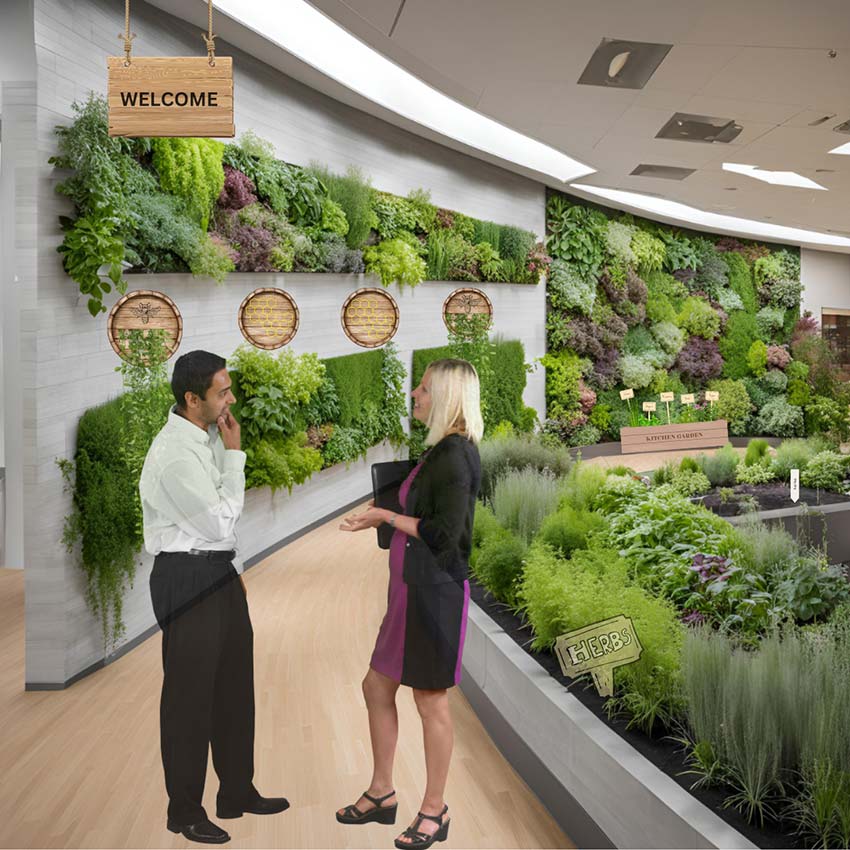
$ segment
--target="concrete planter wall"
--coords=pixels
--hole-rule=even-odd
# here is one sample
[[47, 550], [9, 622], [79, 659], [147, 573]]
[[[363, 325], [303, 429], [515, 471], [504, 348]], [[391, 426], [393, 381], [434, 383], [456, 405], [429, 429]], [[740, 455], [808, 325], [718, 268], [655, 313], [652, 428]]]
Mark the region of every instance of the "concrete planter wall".
[[498, 746], [578, 847], [687, 848], [755, 848], [750, 842], [641, 755], [558, 683], [473, 603], [470, 608], [463, 663], [462, 691]]
[[[806, 506], [798, 505], [787, 508], [759, 512], [758, 517], [763, 521], [770, 524], [781, 524], [784, 529], [795, 538], [802, 536], [813, 544], [819, 546], [824, 544], [829, 561], [834, 564], [850, 562], [850, 503], [816, 506]], [[745, 517], [724, 517], [735, 526], [743, 521]]]

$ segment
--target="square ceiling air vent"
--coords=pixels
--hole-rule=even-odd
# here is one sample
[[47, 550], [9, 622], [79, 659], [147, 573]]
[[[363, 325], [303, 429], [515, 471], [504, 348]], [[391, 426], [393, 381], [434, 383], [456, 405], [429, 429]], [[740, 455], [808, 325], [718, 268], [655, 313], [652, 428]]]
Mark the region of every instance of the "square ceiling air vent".
[[604, 38], [593, 54], [579, 79], [577, 84], [632, 89], [642, 89], [670, 50], [673, 45], [641, 42]]
[[682, 180], [694, 173], [696, 169], [648, 164], [639, 164], [631, 173], [631, 175], [677, 180]]
[[657, 134], [655, 138], [711, 143], [716, 142], [727, 143], [735, 139], [741, 132], [743, 128], [730, 119], [682, 113], [675, 113]]

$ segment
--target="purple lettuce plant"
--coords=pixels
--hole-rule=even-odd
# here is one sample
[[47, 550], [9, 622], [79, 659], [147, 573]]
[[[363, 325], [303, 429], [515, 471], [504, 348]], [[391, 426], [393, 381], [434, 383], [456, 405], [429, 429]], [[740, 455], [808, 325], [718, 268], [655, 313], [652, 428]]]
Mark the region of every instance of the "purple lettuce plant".
[[697, 574], [700, 584], [706, 584], [713, 581], [726, 581], [735, 570], [730, 559], [722, 556], [698, 553], [693, 556], [690, 570]]
[[238, 210], [257, 202], [256, 189], [249, 177], [241, 171], [224, 164], [225, 181], [218, 200], [218, 205], [227, 210]]
[[691, 336], [685, 344], [677, 358], [675, 368], [686, 378], [701, 384], [721, 375], [723, 365], [723, 359], [719, 350], [718, 343], [714, 340], [708, 340], [701, 337]]

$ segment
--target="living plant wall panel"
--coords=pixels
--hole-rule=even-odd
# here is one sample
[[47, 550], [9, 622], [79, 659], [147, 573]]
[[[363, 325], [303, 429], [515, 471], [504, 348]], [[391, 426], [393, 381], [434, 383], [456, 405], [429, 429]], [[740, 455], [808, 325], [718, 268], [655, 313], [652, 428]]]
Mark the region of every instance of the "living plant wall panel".
[[[11, 551], [18, 540], [27, 570], [27, 682], [61, 683], [102, 658], [101, 630], [86, 608], [83, 596], [84, 579], [61, 545], [63, 523], [70, 506], [55, 459], [73, 455], [78, 419], [85, 410], [118, 394], [122, 384], [105, 330], [105, 315], [93, 320], [55, 250], [62, 240], [58, 216], [71, 213], [71, 205], [54, 190], [64, 176], [47, 163], [57, 151], [54, 127], [72, 121], [72, 102], [106, 90], [106, 56], [115, 53], [117, 33], [123, 26], [123, 8], [105, 0], [34, 0], [38, 88], [33, 169], [37, 206], [33, 313], [24, 314], [16, 346], [26, 343], [34, 358], [32, 379], [23, 382], [20, 427], [30, 456], [11, 459], [10, 474], [26, 460], [25, 497], [32, 509], [7, 531]], [[274, 144], [280, 157], [300, 166], [317, 160], [338, 173], [356, 164], [383, 190], [404, 195], [416, 186], [430, 189], [434, 203], [481, 218], [544, 233], [544, 189], [540, 185], [415, 136], [334, 101], [221, 44], [218, 50], [234, 55], [237, 132], [251, 129]], [[236, 316], [241, 299], [259, 285], [279, 285], [297, 298], [303, 321], [292, 350], [313, 351], [324, 357], [356, 350], [339, 327], [339, 309], [350, 281], [306, 276], [232, 275], [221, 290], [209, 281], [151, 276], [129, 280], [131, 288], [160, 289], [177, 302], [185, 321], [181, 352], [205, 346], [229, 354], [242, 340]], [[486, 287], [494, 304], [497, 331], [525, 341], [528, 361], [544, 354], [543, 287], [507, 286], [495, 293]], [[446, 338], [441, 316], [442, 301], [457, 284], [423, 284], [417, 291], [400, 293], [401, 322], [397, 339], [403, 361], [406, 350], [443, 344]], [[195, 29], [140, 2], [133, 5], [134, 52], [140, 55], [193, 55], [199, 45]], [[146, 575], [140, 570], [126, 610], [128, 640], [152, 622], [146, 594]], [[525, 402], [543, 411], [542, 369], [529, 377]], [[105, 306], [110, 309], [116, 298], [107, 295]], [[375, 285], [366, 279], [356, 285]]]

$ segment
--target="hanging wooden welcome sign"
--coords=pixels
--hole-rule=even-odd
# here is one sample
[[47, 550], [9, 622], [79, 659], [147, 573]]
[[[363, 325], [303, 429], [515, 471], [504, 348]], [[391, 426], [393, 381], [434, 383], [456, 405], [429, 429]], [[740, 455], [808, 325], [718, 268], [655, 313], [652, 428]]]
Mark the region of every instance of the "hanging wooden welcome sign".
[[129, 30], [129, 0], [126, 0], [125, 12], [126, 33], [118, 37], [124, 41], [124, 57], [108, 57], [109, 136], [144, 137], [197, 137], [230, 138], [235, 136], [233, 92], [233, 70], [232, 57], [215, 57], [215, 37], [212, 32], [212, 0], [209, 0], [209, 34], [201, 34], [206, 46], [207, 57], [131, 57], [132, 41], [137, 36]]

